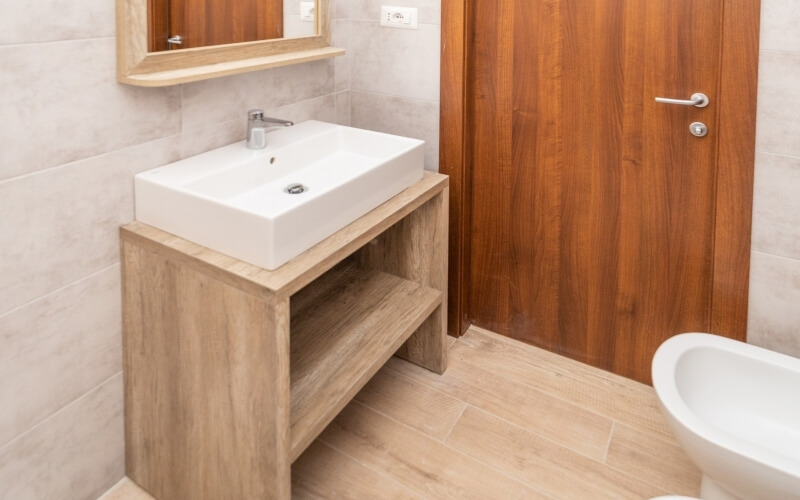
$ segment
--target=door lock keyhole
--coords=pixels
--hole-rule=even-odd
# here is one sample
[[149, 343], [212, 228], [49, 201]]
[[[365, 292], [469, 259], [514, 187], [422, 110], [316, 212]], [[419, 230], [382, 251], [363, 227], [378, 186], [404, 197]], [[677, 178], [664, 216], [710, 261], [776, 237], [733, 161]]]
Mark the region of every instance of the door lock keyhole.
[[707, 127], [704, 123], [698, 122], [692, 122], [689, 127], [691, 134], [697, 137], [703, 137], [707, 135], [708, 131]]

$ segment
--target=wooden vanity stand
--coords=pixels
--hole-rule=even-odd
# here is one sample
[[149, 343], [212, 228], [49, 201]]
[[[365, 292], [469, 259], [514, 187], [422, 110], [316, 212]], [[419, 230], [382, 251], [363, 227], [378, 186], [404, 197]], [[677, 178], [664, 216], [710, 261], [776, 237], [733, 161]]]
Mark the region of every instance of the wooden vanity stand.
[[446, 326], [448, 177], [426, 172], [422, 180], [273, 272], [224, 255], [136, 221], [121, 228], [124, 341], [125, 426], [127, 475], [158, 500], [290, 499], [291, 464], [394, 353], [439, 374], [446, 368]]

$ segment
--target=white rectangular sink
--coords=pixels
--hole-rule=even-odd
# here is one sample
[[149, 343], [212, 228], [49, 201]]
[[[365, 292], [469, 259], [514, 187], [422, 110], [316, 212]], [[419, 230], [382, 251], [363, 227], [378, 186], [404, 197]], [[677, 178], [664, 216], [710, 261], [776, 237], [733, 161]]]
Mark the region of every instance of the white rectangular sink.
[[[141, 173], [135, 177], [135, 204], [137, 220], [225, 254], [270, 270], [274, 270], [421, 179], [423, 175], [424, 141], [315, 121], [308, 121], [268, 133], [268, 148], [256, 151], [247, 149], [243, 141]], [[302, 193], [290, 194], [286, 188], [298, 184], [305, 187]]]

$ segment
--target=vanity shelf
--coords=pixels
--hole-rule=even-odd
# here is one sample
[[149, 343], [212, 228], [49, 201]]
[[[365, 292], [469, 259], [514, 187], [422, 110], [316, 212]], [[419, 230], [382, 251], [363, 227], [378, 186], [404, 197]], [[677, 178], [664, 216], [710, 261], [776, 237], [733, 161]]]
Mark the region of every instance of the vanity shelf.
[[448, 177], [426, 172], [423, 179], [273, 272], [224, 255], [136, 221], [121, 228], [123, 303], [126, 460], [126, 474], [157, 499], [289, 499], [292, 463], [393, 354], [441, 374], [446, 366], [447, 213]]
[[362, 269], [355, 263], [349, 261], [333, 269], [291, 298], [291, 354], [290, 359], [291, 411], [291, 461], [295, 460], [326, 426], [432, 312], [441, 302], [441, 292], [383, 272]]

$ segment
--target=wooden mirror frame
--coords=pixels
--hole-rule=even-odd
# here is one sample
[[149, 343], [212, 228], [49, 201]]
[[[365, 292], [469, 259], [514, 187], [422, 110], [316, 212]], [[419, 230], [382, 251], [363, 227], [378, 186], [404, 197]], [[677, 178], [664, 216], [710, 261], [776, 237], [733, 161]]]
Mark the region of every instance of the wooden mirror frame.
[[331, 4], [329, 0], [318, 0], [317, 35], [308, 37], [276, 39], [160, 52], [148, 52], [148, 26], [147, 0], [116, 0], [117, 58], [117, 78], [119, 82], [136, 86], [157, 87], [190, 82], [343, 55], [344, 49], [330, 47], [330, 34]]

